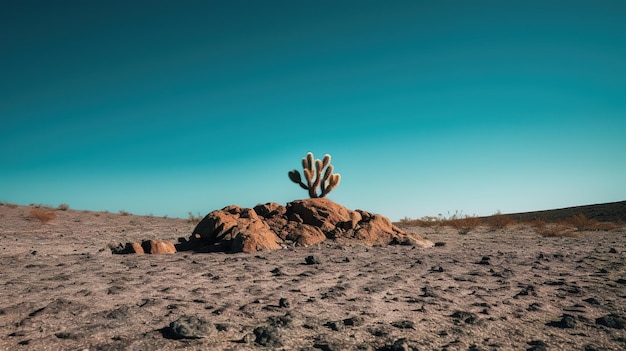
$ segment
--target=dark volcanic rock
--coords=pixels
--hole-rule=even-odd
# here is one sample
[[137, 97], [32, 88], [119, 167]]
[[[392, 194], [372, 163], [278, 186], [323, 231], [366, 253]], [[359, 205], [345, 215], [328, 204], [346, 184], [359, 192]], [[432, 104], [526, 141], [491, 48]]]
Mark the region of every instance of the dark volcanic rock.
[[615, 329], [625, 329], [626, 327], [626, 319], [618, 315], [614, 314], [609, 314], [611, 315], [604, 316], [596, 319], [596, 324], [601, 325]]
[[391, 325], [397, 328], [402, 329], [415, 329], [415, 324], [413, 321], [409, 320], [398, 320], [400, 321], [395, 321], [391, 323]]
[[478, 319], [477, 315], [473, 313], [464, 311], [456, 311], [450, 316], [453, 318], [468, 324], [473, 324], [477, 323]]
[[164, 336], [174, 339], [197, 339], [211, 336], [216, 330], [212, 323], [201, 318], [193, 316], [183, 316], [178, 319], [170, 323], [169, 327], [163, 329]]
[[575, 320], [574, 316], [567, 314], [563, 314], [561, 320], [548, 322], [547, 325], [550, 326], [560, 328], [574, 328], [576, 324], [576, 320]]
[[545, 342], [541, 340], [534, 340], [528, 342], [529, 348], [527, 348], [527, 351], [543, 351], [547, 350], [547, 346]]
[[278, 329], [276, 327], [268, 326], [261, 326], [254, 329], [255, 341], [259, 345], [267, 347], [278, 347], [282, 346], [282, 343]]
[[319, 259], [312, 255], [305, 257], [305, 264], [310, 265], [320, 264], [321, 262]]

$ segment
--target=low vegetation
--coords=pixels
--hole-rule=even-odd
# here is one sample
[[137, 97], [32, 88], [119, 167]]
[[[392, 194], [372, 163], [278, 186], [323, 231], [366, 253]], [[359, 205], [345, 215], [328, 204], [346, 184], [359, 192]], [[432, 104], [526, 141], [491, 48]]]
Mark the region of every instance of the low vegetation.
[[547, 221], [539, 219], [522, 221], [518, 221], [511, 215], [502, 214], [498, 212], [491, 216], [483, 217], [461, 215], [458, 211], [451, 215], [445, 216], [440, 214], [437, 216], [426, 216], [419, 219], [413, 219], [406, 217], [400, 220], [399, 225], [403, 227], [408, 227], [412, 226], [416, 227], [437, 228], [449, 227], [457, 230], [461, 234], [466, 234], [475, 229], [481, 227], [489, 231], [502, 230], [517, 225], [524, 226], [528, 226], [544, 237], [568, 237], [577, 236], [580, 232], [587, 231], [608, 231], [620, 228], [621, 226], [615, 223], [607, 222], [602, 222], [588, 218], [582, 213], [560, 220]]
[[510, 215], [502, 214], [498, 210], [494, 215], [484, 218], [489, 228], [493, 230], [499, 230], [507, 228], [512, 226], [516, 224], [516, 222]]
[[51, 211], [46, 210], [42, 208], [36, 207], [31, 210], [28, 215], [29, 220], [30, 219], [37, 220], [44, 224], [56, 218], [56, 213]]
[[194, 215], [192, 212], [188, 212], [188, 217], [187, 221], [190, 223], [194, 224], [198, 224], [203, 218], [203, 216], [199, 213], [196, 214], [198, 215]]
[[475, 216], [464, 215], [457, 211], [453, 214], [448, 213], [448, 217], [441, 214], [437, 216], [427, 216], [420, 219], [411, 219], [407, 217], [400, 220], [400, 226], [414, 226], [434, 228], [439, 228], [448, 226], [457, 229], [461, 234], [465, 234], [479, 226], [484, 224], [483, 218]]
[[561, 237], [568, 236], [574, 236], [583, 231], [609, 231], [621, 227], [615, 223], [607, 222], [601, 222], [594, 219], [587, 218], [584, 214], [577, 214], [575, 215], [560, 221], [548, 223], [547, 222], [538, 220], [533, 222], [533, 226], [540, 235], [548, 237], [561, 236]]

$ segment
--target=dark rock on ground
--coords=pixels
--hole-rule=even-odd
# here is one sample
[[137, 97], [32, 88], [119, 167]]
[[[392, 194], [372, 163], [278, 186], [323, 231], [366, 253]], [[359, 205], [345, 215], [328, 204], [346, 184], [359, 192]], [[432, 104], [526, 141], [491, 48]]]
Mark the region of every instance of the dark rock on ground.
[[590, 298], [584, 299], [583, 301], [588, 303], [592, 305], [600, 305], [600, 303], [596, 298], [592, 297]]
[[279, 306], [282, 308], [288, 308], [290, 307], [290, 303], [288, 299], [286, 298], [280, 298], [279, 302]]
[[316, 257], [312, 255], [305, 257], [305, 263], [306, 265], [310, 265], [321, 264], [321, 261]]
[[483, 265], [490, 265], [490, 257], [488, 256], [483, 256], [480, 261], [477, 261], [476, 264]]
[[626, 319], [621, 316], [615, 314], [611, 314], [596, 319], [596, 324], [601, 325], [615, 329], [625, 329], [626, 327]]
[[323, 325], [334, 331], [339, 331], [343, 329], [344, 328], [344, 324], [343, 321], [330, 321], [326, 323]]
[[282, 343], [279, 331], [276, 327], [268, 326], [260, 326], [254, 329], [255, 341], [259, 345], [267, 347], [278, 347], [282, 346]]
[[352, 316], [354, 317], [350, 317], [343, 320], [344, 325], [349, 326], [359, 326], [363, 325], [365, 321], [363, 317], [357, 316]]
[[527, 351], [545, 351], [547, 350], [547, 346], [545, 342], [541, 340], [533, 340], [528, 342], [529, 348], [527, 348]]
[[463, 322], [467, 324], [473, 324], [477, 323], [478, 319], [477, 315], [473, 313], [464, 311], [456, 311], [450, 316], [453, 318]]
[[574, 328], [576, 325], [576, 321], [574, 316], [567, 314], [563, 314], [561, 320], [557, 321], [552, 321], [547, 323], [548, 326], [560, 328]]
[[384, 347], [377, 349], [377, 351], [415, 351], [419, 349], [405, 338], [401, 338], [394, 341], [393, 344], [384, 346]]
[[165, 337], [173, 339], [196, 339], [208, 337], [214, 334], [216, 330], [213, 324], [205, 319], [192, 316], [183, 316], [178, 319], [170, 323], [169, 327], [163, 329], [162, 332]]
[[538, 296], [536, 295], [534, 286], [530, 285], [528, 285], [524, 287], [523, 286], [522, 290], [515, 295], [514, 298], [518, 298], [521, 296], [527, 296], [532, 294], [534, 296]]
[[391, 325], [397, 328], [402, 329], [415, 329], [415, 322], [411, 320], [398, 320], [400, 321], [395, 321], [391, 323]]

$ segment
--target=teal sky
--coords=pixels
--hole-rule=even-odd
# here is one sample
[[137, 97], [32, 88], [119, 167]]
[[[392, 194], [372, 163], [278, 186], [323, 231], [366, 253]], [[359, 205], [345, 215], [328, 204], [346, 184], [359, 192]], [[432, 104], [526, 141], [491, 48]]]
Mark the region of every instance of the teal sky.
[[626, 200], [626, 1], [362, 1], [4, 1], [0, 7], [0, 201], [16, 203], [69, 204], [73, 209], [104, 210], [185, 218], [188, 212], [204, 214], [231, 204], [248, 207], [271, 201], [283, 203], [308, 196], [305, 191], [289, 181], [287, 171], [300, 168], [300, 159], [310, 150], [319, 158], [329, 152], [343, 181], [328, 197], [348, 207], [384, 214], [392, 219], [459, 212], [481, 215], [534, 210]]

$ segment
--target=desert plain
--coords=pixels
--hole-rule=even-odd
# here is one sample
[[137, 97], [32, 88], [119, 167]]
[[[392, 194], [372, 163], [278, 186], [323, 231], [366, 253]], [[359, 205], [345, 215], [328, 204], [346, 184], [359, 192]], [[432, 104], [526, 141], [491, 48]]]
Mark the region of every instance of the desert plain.
[[[435, 247], [423, 248], [406, 245], [374, 246], [327, 241], [307, 247], [289, 246], [279, 250], [250, 253], [182, 253], [158, 255], [113, 254], [111, 249], [120, 243], [150, 239], [176, 240], [191, 235], [196, 223], [190, 220], [128, 214], [1, 204], [0, 217], [0, 350], [452, 350], [626, 350], [626, 227], [622, 221], [596, 230], [567, 230], [550, 235], [525, 222], [496, 228], [483, 224], [464, 230], [444, 225], [414, 226], [407, 222], [404, 227], [436, 243]], [[31, 214], [34, 208], [55, 214], [42, 221]], [[616, 212], [623, 217], [623, 202]]]

